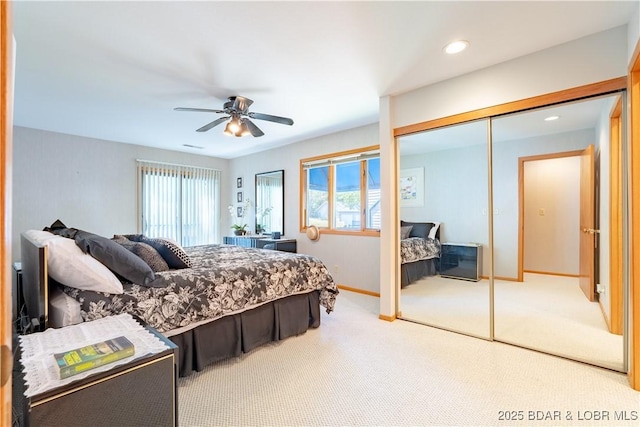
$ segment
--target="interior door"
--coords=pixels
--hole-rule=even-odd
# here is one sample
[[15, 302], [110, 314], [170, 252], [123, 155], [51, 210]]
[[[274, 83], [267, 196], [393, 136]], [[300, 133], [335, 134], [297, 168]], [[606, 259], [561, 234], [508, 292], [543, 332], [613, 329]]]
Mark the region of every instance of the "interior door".
[[589, 145], [582, 153], [581, 158], [580, 181], [580, 257], [579, 266], [580, 288], [587, 298], [591, 301], [595, 301], [595, 280], [594, 276], [595, 254], [595, 249], [598, 230], [595, 229], [595, 170], [594, 149], [594, 145]]

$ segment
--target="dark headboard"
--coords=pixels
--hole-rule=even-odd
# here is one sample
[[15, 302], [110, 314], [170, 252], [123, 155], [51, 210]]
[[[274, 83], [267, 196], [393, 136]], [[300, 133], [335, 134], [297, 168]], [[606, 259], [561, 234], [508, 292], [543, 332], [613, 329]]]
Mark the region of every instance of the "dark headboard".
[[48, 326], [48, 277], [47, 262], [48, 248], [34, 241], [23, 233], [21, 237], [22, 290], [31, 331], [44, 331]]

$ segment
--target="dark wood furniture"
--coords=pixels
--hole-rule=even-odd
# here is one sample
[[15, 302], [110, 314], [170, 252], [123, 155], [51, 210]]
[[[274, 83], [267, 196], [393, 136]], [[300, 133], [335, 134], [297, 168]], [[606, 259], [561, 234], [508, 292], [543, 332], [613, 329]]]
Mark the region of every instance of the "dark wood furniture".
[[445, 277], [473, 281], [480, 281], [482, 272], [482, 245], [475, 243], [442, 243], [441, 247], [440, 268], [440, 273], [441, 277]]
[[143, 357], [105, 372], [99, 372], [71, 383], [24, 399], [23, 418], [25, 426], [152, 426], [178, 426], [177, 387], [177, 346], [152, 328], [145, 326], [148, 330], [164, 342], [169, 348], [159, 353]]

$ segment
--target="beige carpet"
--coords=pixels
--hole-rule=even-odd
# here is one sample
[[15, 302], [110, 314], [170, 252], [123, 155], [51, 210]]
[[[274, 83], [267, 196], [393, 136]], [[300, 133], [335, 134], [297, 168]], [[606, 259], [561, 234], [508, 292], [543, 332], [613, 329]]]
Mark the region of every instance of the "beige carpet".
[[[624, 371], [623, 336], [610, 334], [598, 303], [589, 302], [579, 288], [578, 279], [574, 278], [526, 273], [524, 282], [495, 281], [495, 339], [620, 371]], [[411, 285], [402, 290], [402, 315], [406, 318], [481, 337], [489, 337], [489, 294], [488, 281], [470, 282], [433, 276], [426, 278]]]
[[[322, 316], [322, 326], [299, 336], [260, 348], [242, 357], [212, 365], [202, 372], [179, 380], [179, 418], [181, 426], [338, 426], [519, 425], [584, 425], [594, 425], [594, 421], [580, 421], [595, 410], [610, 411], [610, 420], [596, 425], [638, 425], [638, 421], [615, 421], [614, 410], [629, 417], [640, 409], [640, 394], [629, 387], [625, 375], [501, 343], [485, 341], [405, 321], [384, 322], [378, 319], [378, 298], [342, 291], [338, 298], [335, 313]], [[560, 420], [537, 421], [535, 411], [559, 411]], [[524, 421], [500, 419], [505, 411], [510, 411]]]

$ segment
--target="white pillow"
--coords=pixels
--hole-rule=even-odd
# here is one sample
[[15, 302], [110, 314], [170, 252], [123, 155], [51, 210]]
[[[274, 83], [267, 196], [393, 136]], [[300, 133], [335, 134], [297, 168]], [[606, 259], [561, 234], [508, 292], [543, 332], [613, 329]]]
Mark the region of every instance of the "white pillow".
[[49, 303], [50, 307], [49, 314], [49, 325], [54, 328], [58, 328], [84, 322], [81, 316], [81, 306], [79, 302], [59, 289], [53, 288], [49, 294]]
[[434, 239], [436, 238], [436, 234], [439, 228], [440, 224], [440, 222], [432, 222], [434, 223], [433, 227], [429, 230], [428, 237], [429, 238]]
[[105, 266], [90, 255], [82, 252], [73, 239], [62, 237], [45, 231], [29, 230], [24, 233], [33, 240], [48, 247], [48, 273], [55, 280], [62, 284], [79, 289], [104, 292], [112, 294], [123, 294], [123, 286], [119, 279]]

